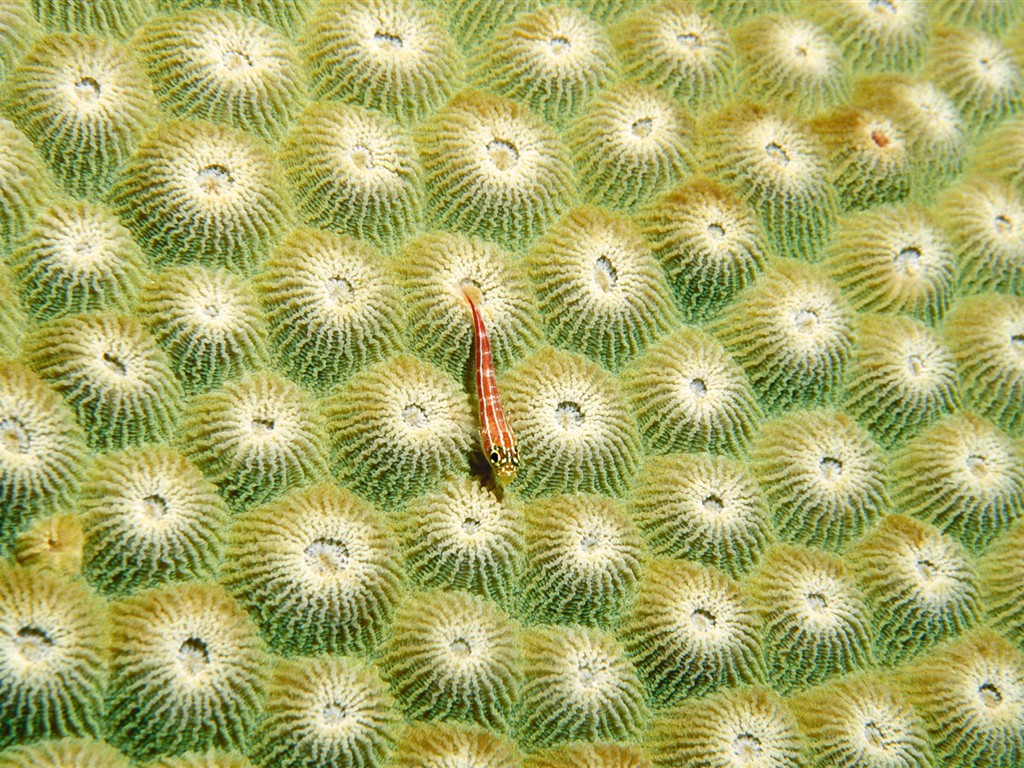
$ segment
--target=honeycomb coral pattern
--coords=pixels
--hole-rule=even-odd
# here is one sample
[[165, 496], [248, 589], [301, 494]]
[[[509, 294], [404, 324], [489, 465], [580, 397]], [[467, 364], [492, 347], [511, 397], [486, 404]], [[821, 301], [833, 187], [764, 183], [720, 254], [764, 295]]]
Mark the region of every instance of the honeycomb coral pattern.
[[[1024, 19], [1023, 0], [0, 0], [0, 766], [218, 768], [1024, 768]], [[515, 477], [495, 476], [483, 429], [507, 422], [520, 458]]]

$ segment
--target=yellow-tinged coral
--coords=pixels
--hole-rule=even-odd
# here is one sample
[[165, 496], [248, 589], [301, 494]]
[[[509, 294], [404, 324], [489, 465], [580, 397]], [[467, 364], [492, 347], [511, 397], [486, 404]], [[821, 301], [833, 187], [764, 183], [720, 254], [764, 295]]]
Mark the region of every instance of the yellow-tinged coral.
[[619, 626], [619, 636], [645, 687], [650, 700], [659, 707], [675, 705], [690, 697], [700, 697], [722, 688], [758, 683], [765, 676], [755, 608], [742, 585], [714, 569], [685, 562], [658, 560], [648, 566], [641, 581], [639, 594]]
[[475, 301], [488, 333], [493, 363], [497, 372], [506, 369], [534, 348], [541, 337], [541, 317], [528, 278], [513, 254], [493, 244], [476, 238], [454, 233], [435, 232], [421, 235], [407, 244], [397, 264], [397, 272], [404, 289], [409, 345], [415, 353], [442, 367], [461, 381], [465, 380], [473, 361], [473, 321], [462, 289], [471, 284], [479, 294]]
[[523, 637], [524, 657], [524, 675], [518, 709], [516, 732], [519, 740], [533, 749], [574, 741], [623, 741], [637, 738], [648, 716], [639, 679], [621, 646], [611, 635], [600, 630], [577, 627], [542, 627], [527, 630]]
[[936, 756], [949, 768], [971, 768], [982, 765], [993, 768], [1014, 768], [1024, 763], [1024, 654], [988, 630], [981, 629], [935, 651], [901, 672], [897, 680], [923, 721]]
[[624, 76], [661, 89], [688, 108], [698, 110], [716, 106], [729, 90], [733, 82], [734, 50], [728, 34], [708, 15], [683, 2], [673, 0], [644, 7], [627, 17], [611, 31]]
[[639, 535], [628, 515], [614, 502], [599, 497], [578, 495], [540, 499], [531, 503], [526, 509], [526, 565], [519, 592], [519, 614], [522, 618], [542, 623], [574, 623], [585, 625], [607, 626], [615, 623], [624, 607], [634, 595], [642, 570], [644, 555]]
[[77, 492], [86, 449], [83, 433], [75, 422], [73, 412], [65, 406], [56, 392], [29, 369], [18, 363], [0, 361], [0, 551], [5, 551], [11, 542], [11, 537], [40, 513], [67, 510]]
[[767, 267], [770, 250], [754, 208], [741, 200], [725, 185], [699, 178], [674, 188], [654, 200], [639, 217], [641, 229], [668, 278], [676, 305], [686, 322], [702, 322], [716, 316], [745, 288], [753, 284]]
[[497, 32], [491, 42], [481, 50], [474, 64], [473, 81], [479, 86], [521, 103], [550, 123], [563, 126], [588, 103], [595, 94], [612, 80], [614, 72], [611, 45], [604, 27], [574, 8], [556, 5], [545, 5], [533, 12], [521, 14], [510, 24]]
[[263, 644], [245, 612], [218, 586], [207, 584], [184, 584], [150, 590], [111, 605], [110, 633], [111, 681], [107, 699], [106, 722], [108, 739], [124, 751], [140, 759], [195, 750], [244, 748], [253, 733], [263, 699], [265, 677]]
[[296, 120], [281, 145], [280, 160], [301, 217], [308, 225], [358, 237], [382, 248], [395, 248], [419, 227], [422, 192], [420, 168], [412, 142], [403, 129], [378, 113], [354, 106], [327, 102], [310, 105]]
[[238, 515], [230, 527], [220, 581], [255, 618], [272, 647], [279, 653], [312, 655], [373, 651], [388, 630], [403, 583], [398, 548], [375, 510], [351, 494], [326, 484], [296, 491], [270, 503]]
[[752, 472], [761, 486], [773, 511], [773, 521], [780, 538], [820, 548], [838, 550], [857, 538], [889, 510], [883, 454], [866, 431], [844, 413], [830, 409], [795, 411], [762, 424], [751, 451]]
[[306, 89], [305, 78], [298, 55], [292, 45], [274, 30], [247, 16], [203, 9], [183, 13], [156, 16], [141, 29], [135, 41], [140, 57], [153, 83], [156, 95], [166, 109], [181, 118], [197, 118], [229, 124], [271, 141], [280, 137], [302, 106]]
[[667, 286], [649, 247], [629, 218], [597, 208], [586, 206], [573, 210], [546, 231], [530, 251], [526, 267], [536, 290], [548, 337], [554, 344], [585, 355], [613, 372], [633, 359], [674, 324], [672, 308], [666, 298]]
[[803, 768], [803, 746], [796, 722], [779, 696], [761, 686], [728, 690], [693, 701], [655, 721], [650, 731], [649, 746], [655, 768], [676, 768], [681, 765], [698, 765], [716, 768], [739, 768], [745, 764], [755, 766], [761, 764], [775, 768]]
[[321, 98], [335, 99], [380, 111], [392, 118], [406, 124], [419, 122], [445, 103], [455, 89], [461, 76], [461, 56], [436, 13], [408, 0], [329, 0], [321, 3], [310, 19], [304, 33], [306, 63], [311, 76], [313, 94]]
[[485, 487], [476, 479], [454, 477], [446, 480], [435, 492], [413, 499], [395, 518], [396, 531], [404, 551], [406, 569], [417, 584], [424, 589], [464, 590], [507, 606], [513, 601], [523, 566], [524, 548], [522, 510], [508, 499], [499, 499], [493, 490]]
[[988, 418], [1012, 435], [1024, 435], [1024, 297], [995, 294], [985, 294], [964, 298], [957, 302], [943, 326], [945, 336], [955, 359], [965, 402], [978, 413]]
[[95, 199], [106, 193], [120, 168], [127, 162], [156, 113], [156, 104], [144, 71], [129, 51], [109, 41], [83, 35], [56, 33], [41, 38], [19, 63], [8, 79], [4, 110], [33, 142], [59, 182], [73, 195]]
[[104, 729], [103, 697], [106, 683], [106, 643], [103, 608], [84, 586], [56, 574], [27, 569], [0, 562], [0, 721], [5, 725], [0, 731], [0, 748], [19, 742], [66, 736], [98, 736]]
[[398, 350], [402, 315], [401, 299], [378, 252], [348, 236], [300, 228], [287, 236], [263, 265], [254, 282], [265, 310], [270, 328], [270, 341], [280, 365], [301, 383], [314, 390], [324, 390], [363, 367], [387, 357]]
[[932, 768], [935, 764], [922, 718], [888, 680], [879, 675], [860, 675], [817, 688], [793, 700], [789, 705], [800, 725], [814, 768]]
[[574, 190], [567, 149], [559, 135], [528, 110], [509, 100], [472, 91], [459, 94], [418, 130], [416, 137], [422, 163], [429, 210], [440, 227], [492, 240], [509, 249], [523, 248], [539, 235], [569, 206]]
[[613, 377], [596, 364], [578, 355], [548, 347], [534, 354], [508, 373], [501, 384], [509, 422], [519, 441], [521, 465], [515, 489], [526, 496], [572, 492], [621, 495], [630, 487], [637, 472], [641, 453], [641, 439], [633, 416]]
[[886, 666], [903, 663], [934, 645], [964, 632], [979, 621], [981, 613], [981, 594], [975, 566], [960, 545], [931, 525], [902, 515], [894, 514], [886, 517], [851, 550], [848, 561], [873, 616], [876, 656]]
[[521, 674], [521, 654], [513, 622], [487, 600], [462, 592], [431, 592], [413, 596], [399, 609], [393, 633], [379, 663], [401, 708], [412, 718], [421, 720], [468, 721], [492, 729], [505, 729], [512, 715]]
[[623, 372], [624, 388], [632, 404], [649, 452], [661, 454], [679, 451], [741, 454], [746, 449], [762, 413], [743, 369], [737, 365], [718, 341], [703, 332], [689, 328], [680, 328], [653, 345]]
[[336, 474], [357, 492], [388, 508], [399, 506], [414, 496], [429, 490], [445, 475], [468, 463], [473, 421], [468, 398], [452, 378], [429, 364], [404, 355], [370, 366], [330, 392], [325, 405], [328, 432], [333, 450]]
[[739, 579], [759, 561], [765, 549], [774, 538], [769, 517], [769, 508], [753, 477], [744, 464], [736, 460], [697, 454], [679, 454], [648, 459], [629, 503], [629, 510], [652, 552], [657, 555], [698, 562], [715, 567]]
[[694, 165], [691, 146], [693, 120], [666, 95], [650, 87], [631, 81], [623, 81], [614, 85], [596, 97], [588, 108], [571, 123], [566, 136], [575, 165], [581, 193], [589, 202], [628, 211], [647, 201], [662, 189], [681, 179]]
[[1024, 457], [1019, 446], [990, 422], [970, 412], [960, 412], [921, 432], [892, 457], [890, 465], [890, 487], [895, 507], [906, 514], [932, 523], [944, 532], [953, 535], [974, 552], [980, 551], [1024, 513]]
[[779, 693], [789, 693], [868, 666], [872, 663], [872, 627], [869, 610], [843, 561], [835, 555], [786, 544], [778, 544], [769, 549], [750, 581], [749, 588], [761, 622], [760, 629], [769, 679]]

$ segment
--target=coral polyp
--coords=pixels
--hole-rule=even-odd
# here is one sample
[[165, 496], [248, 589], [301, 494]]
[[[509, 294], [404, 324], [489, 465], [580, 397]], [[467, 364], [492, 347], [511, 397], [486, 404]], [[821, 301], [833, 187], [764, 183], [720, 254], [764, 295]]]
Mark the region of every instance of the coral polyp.
[[228, 380], [259, 369], [267, 360], [264, 317], [252, 286], [236, 275], [225, 270], [212, 270], [197, 266], [165, 268], [156, 273], [146, 284], [136, 309], [159, 346], [165, 351], [172, 369], [188, 393], [206, 392]]
[[383, 672], [402, 708], [413, 719], [474, 722], [491, 730], [507, 727], [516, 699], [521, 667], [520, 651], [512, 622], [488, 601], [464, 592], [431, 592], [415, 596], [399, 609], [392, 636], [380, 661]]
[[461, 76], [461, 57], [437, 14], [408, 0], [329, 0], [320, 4], [305, 29], [305, 58], [311, 76], [313, 93], [321, 98], [336, 99], [380, 111], [405, 124], [420, 122], [448, 100]]
[[611, 44], [603, 27], [578, 9], [550, 5], [520, 15], [510, 24], [496, 33], [490, 44], [483, 49], [474, 65], [473, 81], [479, 86], [521, 103], [550, 123], [563, 126], [602, 88], [613, 78], [613, 66]]
[[131, 768], [131, 760], [107, 743], [89, 738], [64, 738], [40, 741], [13, 747], [0, 754], [0, 768], [51, 768], [56, 765], [65, 768]]
[[843, 413], [828, 408], [793, 412], [763, 424], [751, 450], [752, 469], [773, 511], [773, 523], [781, 538], [821, 548], [839, 550], [857, 538], [888, 511], [889, 502], [886, 490], [886, 469], [882, 453], [866, 431]]
[[694, 110], [700, 110], [717, 105], [725, 96], [733, 82], [734, 51], [728, 35], [711, 17], [687, 4], [673, 1], [651, 5], [630, 15], [611, 31], [624, 77], [661, 89], [684, 106]]
[[33, 225], [12, 255], [11, 261], [22, 302], [35, 318], [44, 319], [66, 314], [107, 310], [128, 311], [147, 276], [144, 255], [129, 233], [106, 208], [83, 202], [57, 202], [40, 212]]
[[879, 676], [863, 675], [818, 688], [794, 700], [791, 706], [807, 742], [813, 765], [817, 768], [887, 768], [894, 765], [903, 768], [930, 768], [935, 765], [924, 723], [908, 701], [890, 682]]
[[127, 51], [111, 42], [81, 35], [53, 34], [41, 38], [11, 73], [4, 102], [5, 111], [32, 141], [59, 181], [74, 195], [97, 199], [106, 192], [118, 171], [130, 157], [156, 113], [156, 104], [144, 71]]
[[553, 627], [532, 629], [524, 637], [524, 673], [516, 727], [517, 737], [534, 748], [546, 747], [570, 741], [616, 741], [636, 739], [647, 716], [642, 687], [620, 644], [610, 635], [599, 630], [576, 627]]
[[383, 248], [395, 248], [418, 227], [422, 195], [420, 170], [412, 142], [403, 130], [380, 114], [354, 106], [331, 103], [318, 103], [310, 106], [299, 116], [281, 145], [280, 160], [301, 217], [309, 225], [356, 237]]
[[961, 172], [968, 149], [966, 127], [957, 107], [944, 92], [928, 79], [903, 75], [887, 74], [864, 79], [857, 83], [854, 101], [890, 118], [903, 134], [909, 154], [911, 177], [911, 193], [917, 199], [930, 200], [943, 184]]
[[95, 459], [82, 493], [84, 544], [84, 573], [93, 585], [102, 592], [115, 594], [135, 591], [167, 582], [209, 578], [216, 572], [222, 549], [222, 532], [229, 512], [213, 486], [179, 453], [163, 447], [106, 454]]
[[177, 116], [226, 123], [271, 141], [280, 137], [302, 106], [306, 83], [298, 55], [290, 43], [274, 30], [247, 16], [202, 9], [183, 13], [157, 16], [143, 27], [137, 38], [137, 47], [146, 70], [153, 82], [156, 95], [165, 108]]
[[740, 291], [754, 283], [767, 266], [769, 248], [754, 209], [742, 201], [726, 186], [704, 179], [697, 179], [676, 187], [655, 200], [640, 216], [641, 229], [668, 278], [676, 305], [686, 322], [702, 322], [717, 315]]
[[678, 451], [740, 454], [746, 449], [762, 414], [743, 369], [736, 364], [717, 340], [698, 330], [683, 328], [668, 335], [652, 346], [623, 373], [624, 386], [631, 401], [649, 451], [658, 454]]
[[415, 725], [403, 734], [393, 754], [392, 761], [393, 768], [445, 768], [463, 765], [470, 766], [478, 765], [487, 768], [520, 768], [520, 753], [510, 741], [492, 732], [477, 728], [449, 725], [431, 725]]
[[86, 450], [83, 433], [75, 422], [74, 415], [62, 402], [58, 394], [28, 368], [13, 362], [0, 362], [0, 551], [5, 551], [11, 542], [11, 537], [39, 514], [69, 509], [77, 492]]
[[286, 237], [263, 266], [255, 281], [270, 325], [270, 340], [281, 366], [312, 390], [324, 390], [361, 368], [378, 361], [398, 350], [402, 312], [400, 295], [389, 279], [378, 253], [366, 245], [344, 235], [298, 228]]
[[316, 4], [315, 0], [165, 0], [163, 4], [168, 7], [184, 10], [202, 7], [213, 7], [236, 12], [252, 17], [282, 32], [291, 38], [295, 37], [301, 30], [312, 9]]
[[669, 768], [682, 765], [702, 765], [726, 768], [738, 767], [751, 760], [776, 768], [800, 768], [803, 764], [802, 741], [797, 724], [780, 697], [761, 686], [729, 690], [689, 703], [669, 715], [657, 719], [652, 726], [650, 740], [653, 763], [657, 768]]
[[1024, 650], [1024, 604], [1019, 597], [1024, 587], [1024, 561], [1020, 556], [1021, 548], [1024, 544], [1024, 524], [1017, 523], [1003, 535], [996, 539], [980, 560], [979, 567], [983, 592], [983, 603], [991, 626], [1020, 648]]
[[508, 421], [520, 441], [521, 466], [516, 483], [516, 490], [526, 496], [572, 492], [620, 495], [628, 489], [637, 473], [641, 451], [641, 439], [634, 419], [614, 379], [596, 364], [578, 355], [545, 348], [525, 360], [505, 377], [501, 389], [508, 405]]
[[212, 749], [233, 750], [245, 746], [255, 726], [265, 678], [263, 645], [247, 615], [219, 587], [208, 584], [186, 584], [150, 590], [116, 603], [110, 608], [111, 681], [107, 699], [108, 739], [122, 750], [142, 760], [159, 754]]
[[840, 218], [834, 238], [825, 251], [824, 269], [858, 312], [905, 313], [933, 325], [942, 319], [953, 298], [956, 276], [956, 258], [953, 247], [934, 218], [926, 209], [910, 204], [879, 207]]
[[0, 736], [0, 748], [16, 743], [65, 736], [98, 736], [103, 728], [103, 698], [106, 680], [105, 640], [102, 610], [91, 593], [80, 584], [51, 573], [42, 573], [0, 562], [0, 716], [5, 724]]
[[835, 555], [785, 544], [778, 544], [769, 549], [750, 582], [749, 588], [761, 622], [761, 634], [769, 678], [774, 688], [781, 693], [789, 693], [821, 682], [833, 676], [848, 674], [871, 664], [873, 639], [870, 613], [844, 563]]
[[575, 209], [550, 228], [531, 250], [527, 262], [529, 274], [535, 286], [548, 337], [557, 345], [582, 353], [610, 370], [617, 370], [641, 353], [645, 347], [670, 328], [673, 320], [672, 306], [666, 301], [667, 285], [649, 248], [638, 231], [627, 218], [589, 206]]
[[895, 447], [958, 408], [960, 397], [954, 354], [937, 332], [909, 318], [878, 315], [862, 315], [858, 320], [855, 351], [845, 386], [843, 409], [868, 430], [877, 441], [887, 448]]
[[262, 719], [249, 754], [254, 764], [263, 768], [314, 768], [325, 765], [341, 768], [385, 768], [401, 728], [401, 719], [392, 697], [376, 672], [362, 662], [347, 657], [330, 657], [315, 659], [298, 657], [279, 661], [270, 676]]
[[978, 147], [976, 153], [972, 156], [971, 167], [983, 177], [1007, 181], [1019, 192], [1024, 194], [1024, 116], [1003, 123], [992, 131]]
[[847, 100], [849, 93], [849, 69], [837, 45], [822, 28], [812, 22], [791, 17], [760, 15], [738, 28], [734, 33], [740, 60], [738, 79], [746, 97], [753, 100], [793, 110], [799, 114], [813, 115], [817, 112], [837, 106]]
[[651, 701], [659, 707], [678, 704], [686, 698], [703, 696], [721, 688], [753, 684], [763, 680], [764, 668], [755, 610], [741, 585], [714, 569], [676, 561], [655, 561], [648, 566], [642, 579], [638, 596], [620, 625], [619, 634]]
[[958, 539], [974, 552], [980, 551], [996, 536], [1008, 528], [1024, 511], [1024, 457], [1016, 444], [990, 422], [970, 412], [961, 412], [938, 423], [914, 437], [890, 461], [890, 486], [896, 508], [911, 516], [930, 522]]
[[566, 137], [574, 160], [581, 192], [589, 202], [621, 210], [632, 210], [683, 177], [695, 165], [688, 139], [692, 131], [691, 119], [666, 95], [646, 86], [628, 81], [616, 84], [595, 98], [589, 107], [570, 126]]
[[976, 412], [988, 418], [1012, 435], [1024, 434], [1024, 297], [988, 294], [959, 300], [944, 325], [944, 332], [955, 358], [965, 401]]
[[416, 138], [423, 167], [428, 206], [436, 222], [443, 228], [486, 238], [512, 250], [525, 247], [567, 208], [575, 190], [566, 149], [558, 134], [526, 109], [509, 100], [472, 91], [459, 94], [418, 130]]
[[624, 606], [634, 596], [641, 573], [644, 555], [640, 538], [631, 520], [617, 504], [599, 497], [566, 496], [536, 500], [526, 508], [526, 565], [521, 585], [519, 615], [526, 619], [542, 623], [569, 623], [604, 626], [614, 623]]
[[756, 104], [732, 104], [708, 118], [702, 165], [704, 171], [729, 186], [758, 212], [765, 231], [779, 255], [814, 261], [823, 245], [827, 242], [835, 221], [838, 196], [830, 178], [828, 157], [824, 148], [808, 127], [789, 114]]
[[908, 196], [911, 188], [912, 171], [908, 140], [903, 131], [887, 116], [862, 107], [843, 107], [813, 121], [810, 126], [825, 149], [840, 207], [845, 211], [863, 210], [874, 206], [901, 202]]
[[484, 240], [454, 233], [436, 232], [421, 235], [406, 245], [397, 266], [404, 290], [409, 344], [413, 351], [446, 370], [459, 380], [464, 380], [472, 360], [473, 324], [462, 290], [463, 286], [472, 285], [480, 295], [476, 305], [486, 325], [495, 370], [501, 371], [522, 358], [535, 347], [541, 336], [541, 319], [529, 281], [512, 253]]
[[924, 0], [886, 0], [882, 3], [871, 0], [837, 0], [829, 3], [810, 3], [806, 6], [811, 13], [834, 38], [855, 72], [908, 71], [915, 69], [920, 64], [929, 40], [930, 27]]
[[938, 201], [938, 212], [957, 255], [958, 288], [962, 294], [972, 294], [992, 291], [1024, 295], [1024, 193], [1003, 180], [976, 176], [948, 189]]
[[51, 572], [66, 577], [73, 577], [80, 574], [83, 557], [84, 536], [81, 517], [74, 513], [65, 512], [51, 515], [37, 519], [16, 536], [11, 553], [14, 562], [32, 569]]
[[849, 563], [873, 616], [876, 656], [884, 664], [893, 665], [905, 662], [934, 645], [964, 632], [980, 620], [982, 605], [978, 576], [975, 567], [960, 544], [931, 525], [902, 515], [894, 514], [886, 517], [850, 551]]
[[946, 765], [961, 768], [982, 764], [996, 768], [1011, 768], [1024, 762], [1024, 654], [988, 630], [979, 630], [941, 648], [905, 670], [899, 677], [899, 683], [923, 721], [936, 756]]
[[110, 449], [169, 439], [176, 426], [182, 393], [163, 353], [138, 320], [130, 316], [82, 314], [53, 319], [37, 327], [26, 343], [27, 358], [31, 366], [58, 391], [73, 410], [91, 446]]
[[642, 471], [629, 505], [629, 510], [651, 551], [657, 555], [698, 562], [715, 567], [735, 578], [740, 578], [756, 564], [773, 538], [768, 506], [754, 479], [744, 465], [737, 460], [693, 454], [680, 454], [649, 459]]
[[267, 148], [247, 134], [226, 127], [194, 122], [165, 122], [153, 129], [141, 142], [133, 157], [124, 165], [110, 193], [110, 203], [122, 221], [157, 264], [195, 262], [246, 273], [280, 239], [290, 221], [291, 207], [289, 198], [281, 188], [278, 168]]
[[181, 426], [185, 451], [232, 505], [240, 507], [263, 502], [297, 486], [314, 482], [325, 474], [327, 467], [325, 452], [326, 441], [318, 408], [298, 386], [277, 374], [263, 371], [194, 398], [189, 405]]
[[413, 580], [421, 587], [427, 589], [464, 590], [507, 606], [511, 601], [522, 571], [524, 547], [522, 511], [508, 500], [499, 500], [494, 492], [473, 479], [451, 478], [433, 493], [413, 499], [397, 516], [395, 524], [404, 551], [406, 568]]
[[275, 651], [291, 654], [353, 653], [375, 649], [388, 628], [401, 590], [402, 576], [398, 550], [375, 510], [354, 496], [327, 484], [296, 491], [264, 506], [247, 511], [236, 517], [229, 532], [221, 579], [231, 593], [251, 612]]
[[414, 496], [429, 490], [446, 474], [465, 464], [470, 447], [473, 421], [468, 399], [451, 377], [426, 363], [405, 355], [368, 367], [331, 391], [326, 402], [327, 428], [333, 450], [335, 473], [357, 492], [386, 507], [399, 506]]
[[960, 112], [969, 131], [977, 135], [1024, 109], [1024, 68], [1012, 49], [1007, 47], [998, 37], [965, 28], [946, 28], [935, 31], [924, 71], [936, 85], [947, 93]]
[[818, 269], [798, 262], [779, 260], [754, 286], [738, 297], [711, 327], [733, 357], [744, 369], [765, 410], [783, 409], [826, 400], [833, 395], [841, 383], [853, 348], [853, 313], [835, 285]]

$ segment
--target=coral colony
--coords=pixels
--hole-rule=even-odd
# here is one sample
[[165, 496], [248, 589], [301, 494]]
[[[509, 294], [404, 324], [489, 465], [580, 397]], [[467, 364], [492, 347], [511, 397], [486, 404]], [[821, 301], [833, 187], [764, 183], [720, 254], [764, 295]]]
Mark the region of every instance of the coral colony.
[[0, 768], [1023, 768], [1024, 733], [1024, 2], [1002, 0], [0, 0]]

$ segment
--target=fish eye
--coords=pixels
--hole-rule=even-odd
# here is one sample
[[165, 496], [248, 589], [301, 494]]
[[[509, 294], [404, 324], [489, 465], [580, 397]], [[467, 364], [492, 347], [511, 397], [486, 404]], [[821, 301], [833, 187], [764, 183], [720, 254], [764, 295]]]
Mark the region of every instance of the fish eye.
[[491, 451], [489, 458], [490, 462], [494, 465], [498, 464], [500, 460], [500, 456], [498, 451]]

